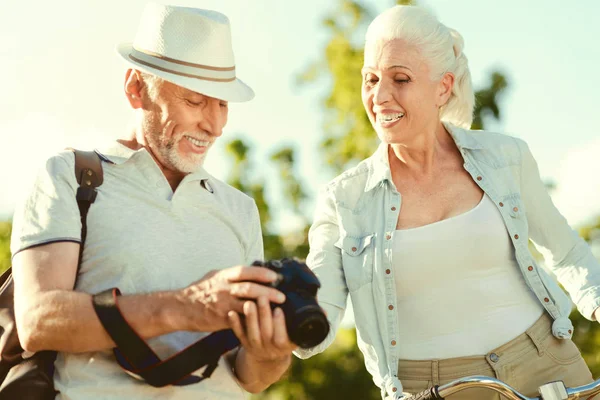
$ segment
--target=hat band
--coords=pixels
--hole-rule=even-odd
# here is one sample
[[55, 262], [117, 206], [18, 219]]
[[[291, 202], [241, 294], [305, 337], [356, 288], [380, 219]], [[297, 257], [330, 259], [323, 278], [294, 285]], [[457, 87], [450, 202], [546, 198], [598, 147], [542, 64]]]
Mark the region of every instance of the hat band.
[[155, 53], [149, 51], [133, 48], [128, 57], [133, 61], [146, 66], [152, 68], [165, 72], [185, 77], [218, 82], [230, 82], [236, 80], [235, 70], [235, 66], [231, 67], [217, 67], [192, 63], [174, 59]]

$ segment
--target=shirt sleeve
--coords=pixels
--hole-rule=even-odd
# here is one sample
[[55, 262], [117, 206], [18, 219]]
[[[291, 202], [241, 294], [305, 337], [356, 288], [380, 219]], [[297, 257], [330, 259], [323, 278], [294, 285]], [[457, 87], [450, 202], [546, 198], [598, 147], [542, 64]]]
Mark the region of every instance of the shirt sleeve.
[[53, 242], [68, 241], [81, 243], [81, 223], [79, 211], [75, 196], [78, 185], [75, 177], [74, 166], [74, 154], [70, 151], [65, 151], [48, 159], [40, 169], [21, 202], [17, 206], [13, 218], [13, 227], [11, 239], [11, 252], [13, 257], [19, 252], [28, 248]]
[[319, 303], [326, 312], [330, 327], [330, 331], [326, 339], [316, 347], [309, 349], [299, 349], [293, 353], [300, 358], [308, 358], [323, 351], [334, 341], [337, 330], [343, 317], [346, 306], [348, 291], [343, 270], [341, 252], [335, 245], [339, 238], [338, 220], [333, 196], [327, 186], [319, 195], [314, 221], [309, 231], [309, 240], [310, 250], [307, 259], [307, 264], [319, 279], [321, 284], [317, 297]]
[[521, 185], [522, 197], [525, 205], [530, 237], [536, 247], [544, 257], [547, 265], [568, 292], [582, 315], [592, 321], [594, 312], [600, 305], [600, 264], [585, 241], [569, 225], [567, 221], [555, 207], [540, 177], [537, 164], [529, 148], [525, 142], [519, 140], [522, 157], [522, 176]]

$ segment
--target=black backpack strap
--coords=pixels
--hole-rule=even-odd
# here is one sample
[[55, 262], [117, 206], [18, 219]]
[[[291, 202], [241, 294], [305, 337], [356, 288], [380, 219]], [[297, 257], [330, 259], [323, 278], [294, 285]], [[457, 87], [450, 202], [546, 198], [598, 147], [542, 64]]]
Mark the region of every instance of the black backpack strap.
[[87, 234], [87, 215], [91, 204], [95, 201], [97, 193], [95, 189], [103, 183], [103, 171], [100, 157], [95, 151], [83, 151], [69, 148], [67, 149], [74, 152], [75, 158], [75, 175], [79, 186], [76, 194], [76, 198], [80, 212], [81, 224], [82, 228], [81, 233], [81, 241], [78, 266], [81, 263], [84, 245]]

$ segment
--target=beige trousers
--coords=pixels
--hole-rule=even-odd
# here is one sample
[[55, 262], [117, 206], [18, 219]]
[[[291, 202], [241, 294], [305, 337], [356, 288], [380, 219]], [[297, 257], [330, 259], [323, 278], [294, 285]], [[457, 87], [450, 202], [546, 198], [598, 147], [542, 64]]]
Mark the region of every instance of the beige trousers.
[[[562, 380], [568, 387], [584, 385], [594, 381], [591, 374], [575, 344], [570, 340], [558, 340], [551, 333], [552, 320], [545, 312], [537, 322], [523, 334], [483, 356], [424, 361], [400, 360], [398, 376], [404, 387], [404, 392], [414, 394], [434, 385], [441, 385], [462, 377], [474, 375], [483, 375], [498, 378], [528, 397], [538, 396], [538, 387], [548, 382]], [[506, 398], [493, 391], [486, 389], [468, 389], [448, 397], [447, 400], [505, 400]], [[600, 399], [599, 395], [594, 399]]]

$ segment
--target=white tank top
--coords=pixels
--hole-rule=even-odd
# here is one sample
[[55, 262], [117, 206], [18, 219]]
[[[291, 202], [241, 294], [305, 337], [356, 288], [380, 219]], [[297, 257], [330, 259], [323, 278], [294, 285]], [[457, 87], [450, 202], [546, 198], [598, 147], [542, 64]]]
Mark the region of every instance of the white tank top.
[[526, 284], [516, 261], [513, 247], [501, 216], [491, 199], [485, 194], [480, 203], [468, 212], [445, 220], [412, 229], [396, 230], [393, 248], [393, 261], [397, 294], [396, 310], [399, 320], [399, 339], [398, 354], [400, 359], [424, 360], [483, 355], [520, 335], [542, 315], [543, 308]]

